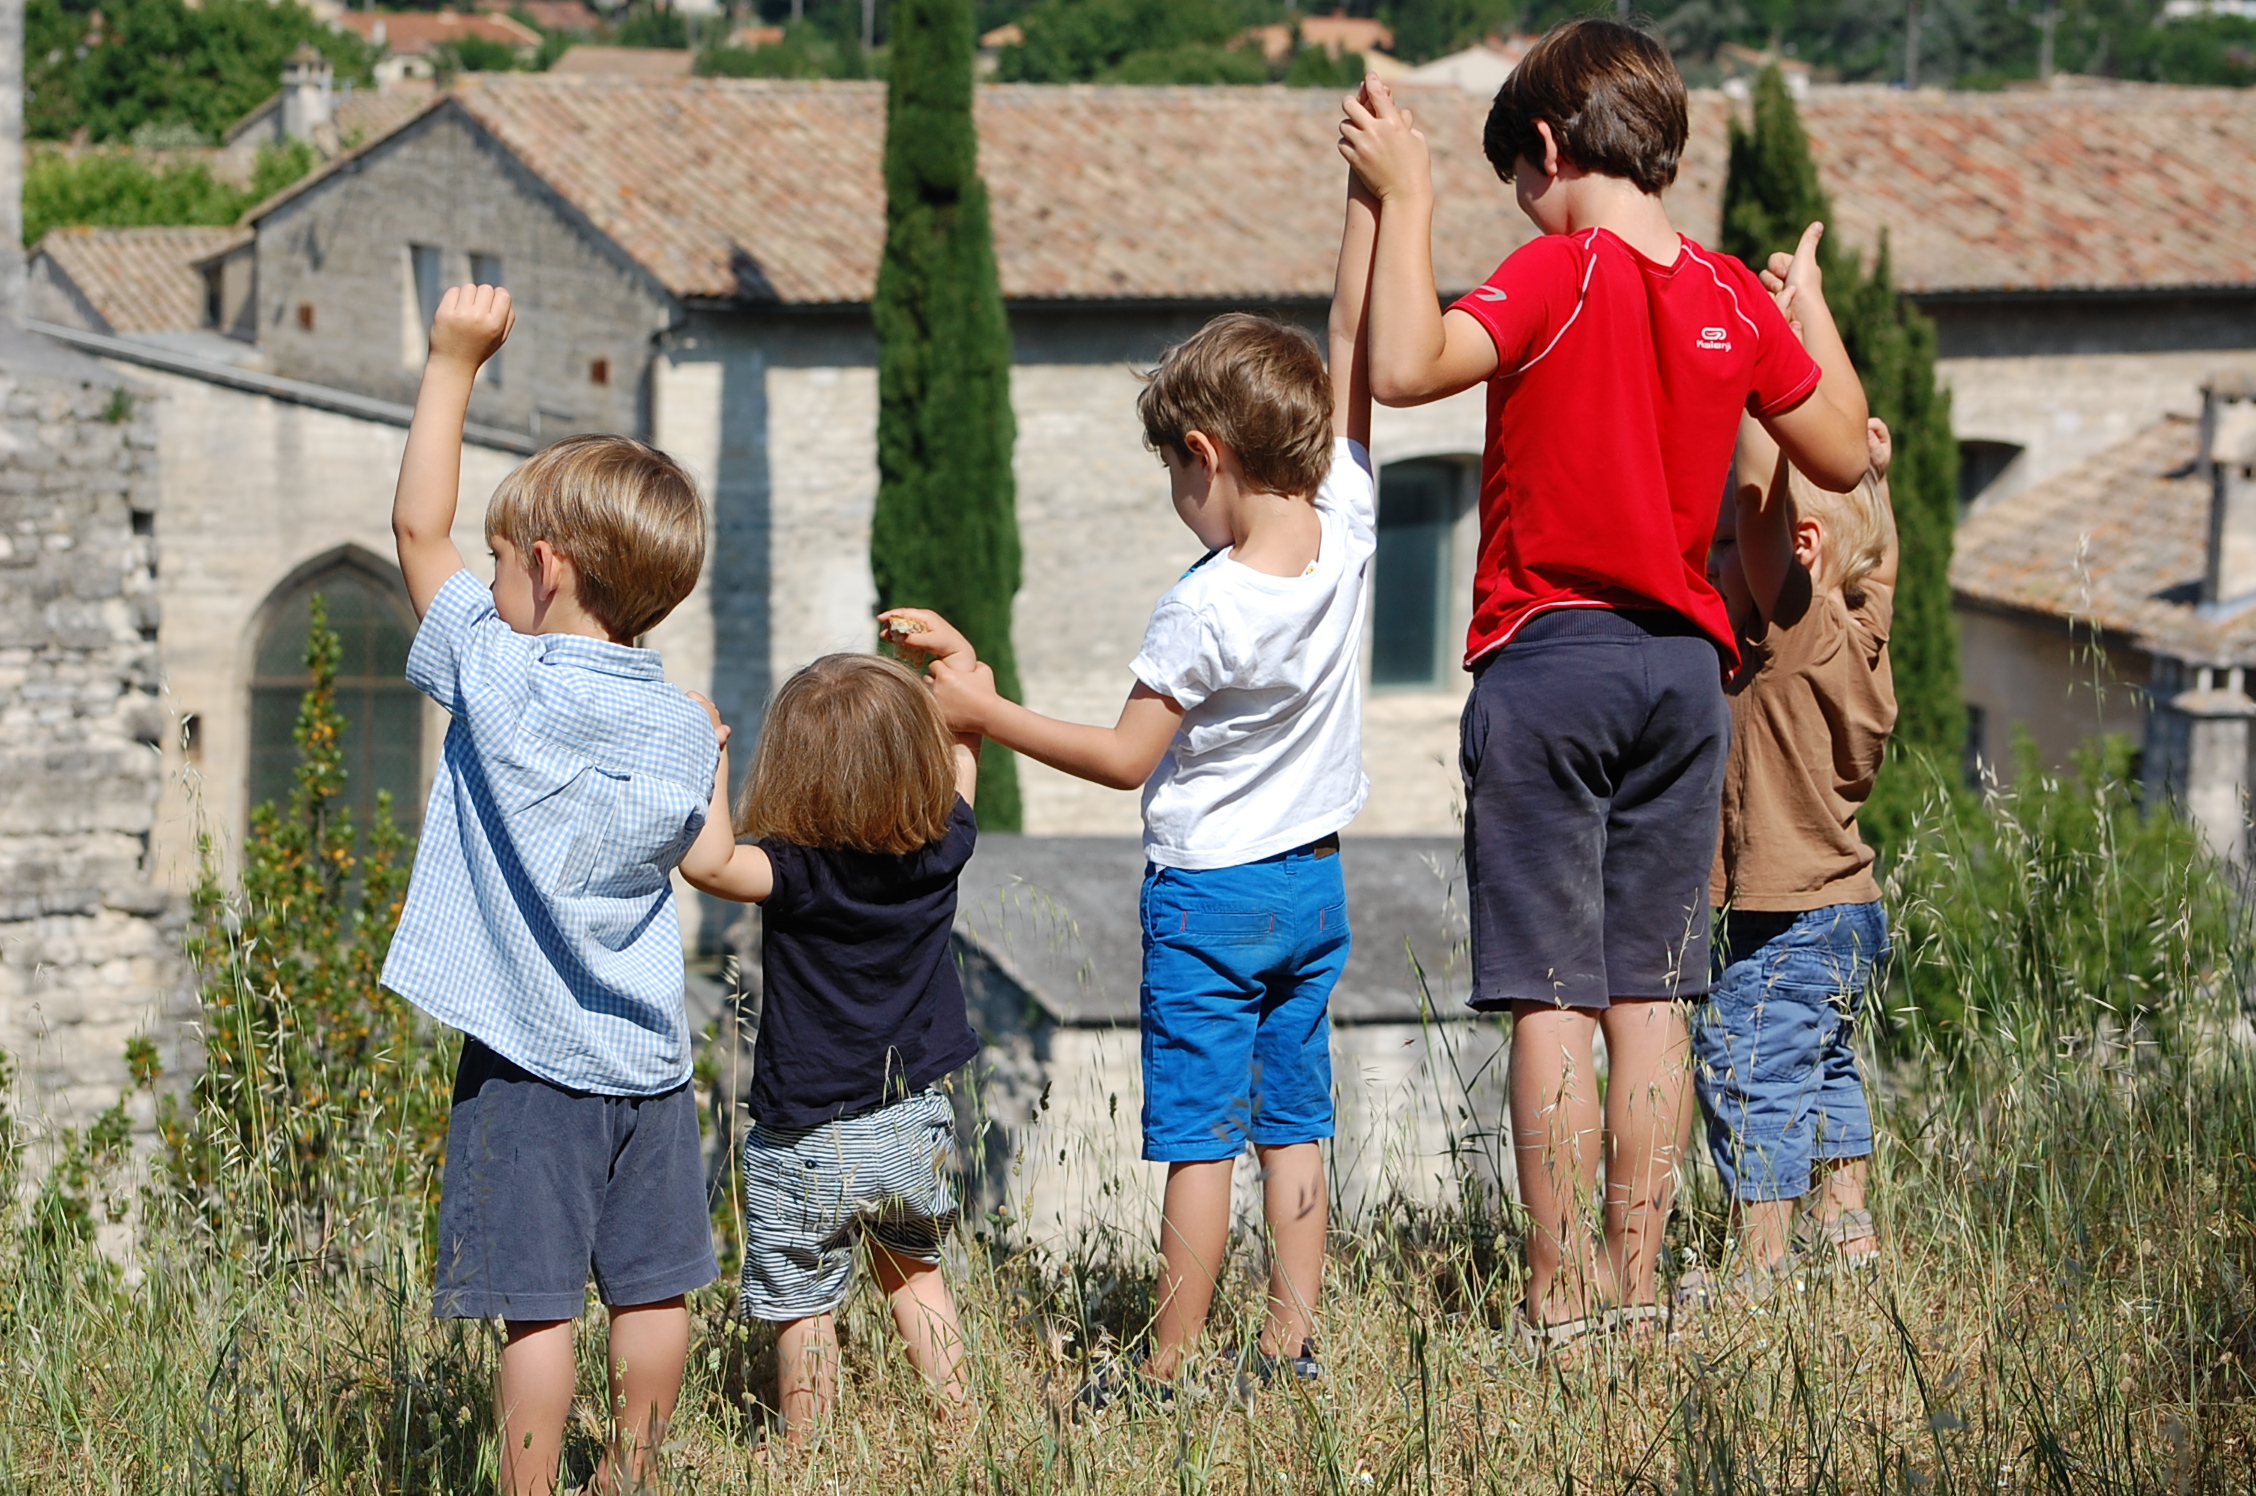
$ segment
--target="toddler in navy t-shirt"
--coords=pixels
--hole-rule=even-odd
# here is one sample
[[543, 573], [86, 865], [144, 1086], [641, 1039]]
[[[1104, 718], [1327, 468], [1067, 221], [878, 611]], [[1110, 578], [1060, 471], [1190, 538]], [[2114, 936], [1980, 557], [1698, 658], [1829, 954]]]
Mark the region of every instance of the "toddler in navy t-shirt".
[[[856, 1239], [867, 1236], [873, 1266], [914, 1363], [952, 1416], [969, 1403], [960, 1324], [940, 1268], [940, 1249], [959, 1212], [952, 1172], [953, 1107], [938, 1083], [978, 1053], [949, 946], [960, 874], [973, 853], [978, 737], [950, 735], [922, 680], [900, 664], [874, 655], [830, 654], [790, 678], [771, 702], [733, 826], [756, 841], [738, 846], [728, 831], [726, 734], [707, 827], [680, 867], [700, 891], [763, 906], [763, 1001], [743, 1162], [746, 1212], [742, 1300], [746, 1315], [778, 1323], [779, 1406], [790, 1442], [803, 1445], [836, 1404], [839, 1373], [834, 1314], [851, 1286]], [[944, 651], [971, 649], [957, 636], [924, 641]]]

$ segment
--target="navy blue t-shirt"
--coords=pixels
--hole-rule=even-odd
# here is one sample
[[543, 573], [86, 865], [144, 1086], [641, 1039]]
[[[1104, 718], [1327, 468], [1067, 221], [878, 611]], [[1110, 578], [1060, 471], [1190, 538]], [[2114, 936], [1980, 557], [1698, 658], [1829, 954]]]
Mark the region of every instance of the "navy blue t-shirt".
[[764, 992], [750, 1101], [753, 1119], [769, 1128], [806, 1128], [902, 1099], [962, 1066], [979, 1052], [949, 944], [957, 903], [957, 879], [974, 851], [977, 825], [971, 807], [959, 797], [942, 840], [904, 856], [807, 848], [769, 837], [758, 842], [774, 866], [774, 890], [762, 906]]

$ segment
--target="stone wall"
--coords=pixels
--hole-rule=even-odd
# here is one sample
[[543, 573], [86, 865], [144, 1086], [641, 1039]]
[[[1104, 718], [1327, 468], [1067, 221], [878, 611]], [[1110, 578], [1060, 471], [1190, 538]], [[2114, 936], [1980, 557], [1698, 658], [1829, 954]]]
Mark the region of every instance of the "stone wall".
[[97, 363], [13, 331], [0, 336], [0, 1037], [32, 1099], [58, 1123], [81, 1126], [116, 1100], [125, 1081], [123, 1046], [134, 1033], [169, 1027], [186, 992], [175, 947], [181, 905], [151, 878], [150, 835], [164, 772], [159, 748], [169, 720], [159, 698], [156, 430], [140, 391]]

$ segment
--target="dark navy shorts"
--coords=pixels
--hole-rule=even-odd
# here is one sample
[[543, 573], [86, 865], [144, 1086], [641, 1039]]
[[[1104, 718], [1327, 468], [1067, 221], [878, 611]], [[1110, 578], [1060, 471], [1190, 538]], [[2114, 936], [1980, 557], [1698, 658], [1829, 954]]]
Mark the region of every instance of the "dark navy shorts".
[[1260, 1148], [1329, 1139], [1334, 1131], [1328, 1000], [1347, 962], [1351, 943], [1340, 857], [1300, 849], [1241, 865], [1205, 871], [1147, 867], [1141, 897], [1144, 955], [1140, 1026], [1144, 1086], [1143, 1157], [1150, 1161], [1189, 1162], [1231, 1159], [1250, 1141]]
[[443, 1176], [433, 1313], [440, 1317], [538, 1321], [576, 1318], [582, 1311], [591, 1272], [606, 1305], [627, 1307], [669, 1300], [717, 1278], [695, 1096], [688, 1083], [655, 1097], [617, 1097], [569, 1090], [534, 1075], [466, 1037], [456, 1080]]
[[1466, 787], [1465, 831], [1473, 965], [1472, 1007], [1494, 1011], [1525, 1002], [1603, 1010], [1614, 999], [1666, 999], [1704, 994], [1709, 983], [1709, 878], [1718, 847], [1720, 793], [1731, 728], [1716, 646], [1689, 622], [1672, 613], [1576, 608], [1542, 613], [1479, 666], [1461, 721], [1461, 765]]
[[1799, 914], [1740, 912], [1729, 914], [1715, 960], [1719, 978], [1691, 1021], [1696, 1088], [1705, 1114], [1711, 1154], [1727, 1192], [1746, 1203], [1797, 1199], [1811, 1190], [1816, 1162], [1864, 1158], [1873, 1151], [1873, 1127], [1853, 1040], [1866, 995], [1890, 952], [1888, 926], [1881, 904], [1834, 905]]

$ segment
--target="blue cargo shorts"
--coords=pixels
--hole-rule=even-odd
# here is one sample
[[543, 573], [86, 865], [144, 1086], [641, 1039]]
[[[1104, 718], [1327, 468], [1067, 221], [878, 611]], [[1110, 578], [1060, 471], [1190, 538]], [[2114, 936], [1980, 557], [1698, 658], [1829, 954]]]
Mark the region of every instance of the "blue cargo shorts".
[[1853, 1043], [1856, 1022], [1876, 973], [1890, 951], [1887, 920], [1879, 902], [1829, 906], [1804, 913], [1734, 912], [1721, 922], [1712, 990], [1691, 1016], [1695, 1079], [1713, 1159], [1729, 1195], [1747, 1204], [1799, 1198], [1811, 1190], [1816, 1162], [1863, 1158], [1873, 1151], [1872, 1123]]
[[1140, 896], [1144, 957], [1140, 1028], [1144, 1084], [1143, 1157], [1164, 1162], [1215, 1161], [1234, 1157], [1248, 1140], [1264, 1148], [1320, 1140], [1334, 1134], [1328, 999], [1349, 958], [1350, 935], [1336, 839], [1321, 854], [1307, 847], [1230, 868], [1195, 870], [1148, 867]]

